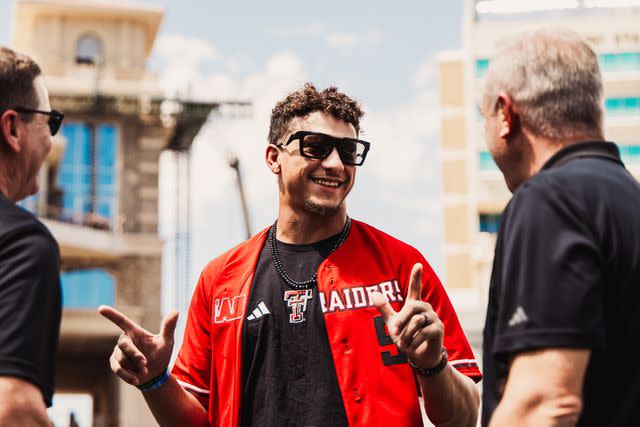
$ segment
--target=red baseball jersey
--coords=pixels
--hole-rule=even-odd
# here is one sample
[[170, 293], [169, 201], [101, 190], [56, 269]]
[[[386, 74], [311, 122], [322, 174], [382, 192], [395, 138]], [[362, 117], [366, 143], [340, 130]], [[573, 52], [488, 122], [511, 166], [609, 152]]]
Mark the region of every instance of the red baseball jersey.
[[[430, 303], [444, 325], [444, 345], [447, 349], [451, 365], [477, 382], [482, 376], [455, 312], [441, 283], [427, 262], [416, 249], [362, 222], [352, 220], [351, 232], [345, 242], [319, 265], [317, 278], [321, 304], [339, 385], [350, 425], [387, 425], [391, 420], [396, 427], [421, 425], [422, 421], [415, 378], [411, 368], [388, 336], [381, 316], [371, 301], [371, 293], [378, 291], [385, 295], [397, 312], [403, 306], [412, 267], [418, 262], [423, 264], [422, 299]], [[208, 410], [209, 421], [212, 426], [239, 426], [241, 417], [243, 381], [242, 358], [242, 333], [256, 264], [267, 235], [267, 229], [211, 261], [202, 272], [191, 302], [183, 343], [172, 373], [182, 386], [197, 397]]]

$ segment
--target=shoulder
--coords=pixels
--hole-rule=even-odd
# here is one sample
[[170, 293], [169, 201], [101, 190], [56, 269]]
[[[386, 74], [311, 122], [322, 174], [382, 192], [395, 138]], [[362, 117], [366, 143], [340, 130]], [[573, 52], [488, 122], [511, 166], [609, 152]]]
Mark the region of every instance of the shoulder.
[[215, 280], [220, 273], [224, 270], [231, 267], [242, 267], [250, 258], [261, 250], [269, 228], [266, 228], [247, 240], [230, 249], [209, 261], [203, 270], [202, 277], [208, 280]]
[[352, 220], [353, 241], [348, 244], [355, 250], [359, 257], [366, 257], [369, 261], [388, 265], [395, 273], [397, 278], [404, 284], [408, 283], [408, 278], [414, 264], [419, 263], [424, 266], [425, 277], [436, 276], [429, 263], [419, 251], [411, 245], [378, 229], [360, 221]]
[[375, 244], [376, 246], [380, 246], [383, 251], [395, 253], [399, 252], [405, 255], [419, 255], [419, 251], [412, 246], [389, 234], [363, 222], [352, 219], [352, 228], [358, 232], [355, 234], [360, 242], [365, 245]]
[[30, 213], [17, 206], [4, 207], [0, 212], [0, 253], [4, 253], [2, 259], [11, 253], [18, 254], [18, 251], [26, 251], [30, 254], [38, 256], [43, 256], [58, 255], [59, 252], [57, 243], [52, 235], [45, 225]]

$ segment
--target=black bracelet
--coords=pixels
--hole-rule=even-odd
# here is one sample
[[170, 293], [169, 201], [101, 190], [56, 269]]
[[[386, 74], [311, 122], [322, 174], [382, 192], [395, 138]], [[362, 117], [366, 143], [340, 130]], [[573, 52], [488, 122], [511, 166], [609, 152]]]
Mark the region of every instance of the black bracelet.
[[409, 359], [408, 361], [409, 365], [413, 368], [416, 373], [423, 377], [430, 377], [436, 375], [442, 371], [446, 366], [448, 362], [448, 353], [443, 345], [441, 353], [441, 359], [439, 363], [435, 366], [428, 369], [422, 368], [416, 365]]

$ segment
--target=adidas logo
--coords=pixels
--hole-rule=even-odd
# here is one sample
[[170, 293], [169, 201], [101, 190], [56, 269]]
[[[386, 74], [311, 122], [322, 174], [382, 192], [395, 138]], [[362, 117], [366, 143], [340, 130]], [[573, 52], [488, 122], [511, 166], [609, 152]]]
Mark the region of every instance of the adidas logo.
[[270, 312], [264, 303], [265, 302], [260, 302], [257, 307], [252, 313], [252, 314], [247, 317], [247, 320], [256, 320], [268, 314], [270, 314]]
[[521, 306], [518, 306], [515, 312], [509, 321], [508, 324], [509, 327], [512, 327], [516, 325], [524, 323], [528, 321], [528, 318], [526, 314]]

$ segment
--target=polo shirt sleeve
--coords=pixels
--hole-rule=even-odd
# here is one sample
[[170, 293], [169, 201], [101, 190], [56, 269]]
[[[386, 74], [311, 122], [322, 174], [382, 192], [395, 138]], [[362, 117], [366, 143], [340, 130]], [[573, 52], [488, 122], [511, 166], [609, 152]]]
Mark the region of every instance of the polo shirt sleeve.
[[458, 317], [440, 280], [424, 257], [417, 250], [411, 263], [406, 268], [406, 283], [409, 283], [410, 272], [415, 263], [421, 263], [423, 267], [422, 299], [430, 304], [444, 325], [444, 337], [443, 344], [447, 351], [450, 364], [464, 375], [469, 377], [477, 383], [483, 378], [479, 369], [478, 364], [459, 321]]
[[204, 274], [200, 276], [190, 304], [183, 341], [174, 366], [172, 370], [172, 374], [183, 388], [192, 394], [208, 409], [210, 391], [211, 349], [211, 309], [205, 286]]
[[605, 346], [603, 302], [603, 279], [601, 269], [602, 255], [596, 241], [595, 230], [591, 230], [583, 219], [598, 213], [587, 211], [588, 207], [578, 205], [560, 188], [554, 187], [550, 182], [538, 180], [533, 183], [525, 183], [523, 188], [516, 192], [503, 221], [503, 227], [500, 231], [500, 255], [494, 264], [494, 271], [500, 284], [500, 294], [497, 298], [496, 329], [495, 338], [490, 348], [495, 355], [507, 355], [521, 351], [554, 347], [577, 348], [596, 348]]
[[[18, 377], [36, 385], [41, 390], [46, 406], [51, 406], [53, 387], [51, 374], [46, 368], [55, 356], [55, 347], [50, 347], [57, 342], [60, 307], [59, 258], [58, 249], [54, 241], [42, 232], [30, 228], [16, 234], [10, 239], [3, 240], [0, 249], [0, 326], [0, 376]], [[55, 333], [55, 337], [51, 338], [51, 333]]]

